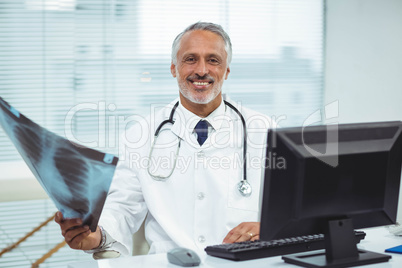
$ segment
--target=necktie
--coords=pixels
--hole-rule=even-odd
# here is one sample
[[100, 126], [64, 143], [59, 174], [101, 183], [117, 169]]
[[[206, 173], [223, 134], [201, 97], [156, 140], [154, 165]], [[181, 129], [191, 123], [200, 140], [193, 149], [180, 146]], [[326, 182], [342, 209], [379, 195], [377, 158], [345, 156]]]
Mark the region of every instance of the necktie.
[[197, 140], [200, 146], [204, 143], [208, 136], [208, 122], [203, 120], [200, 120], [195, 127], [195, 131], [197, 134]]

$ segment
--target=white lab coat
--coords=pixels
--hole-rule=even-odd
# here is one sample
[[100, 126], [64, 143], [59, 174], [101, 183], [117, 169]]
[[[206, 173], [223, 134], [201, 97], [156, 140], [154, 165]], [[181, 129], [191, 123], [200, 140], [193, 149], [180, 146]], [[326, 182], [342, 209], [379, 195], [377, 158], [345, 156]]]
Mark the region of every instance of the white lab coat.
[[[175, 123], [165, 125], [158, 139], [151, 159], [148, 158], [155, 130], [163, 120], [167, 119], [176, 100], [143, 120], [132, 118], [139, 121], [122, 136], [119, 161], [111, 187], [99, 223], [118, 242], [113, 245], [114, 249], [123, 254], [132, 254], [132, 234], [138, 230], [146, 216], [145, 235], [150, 247], [150, 253], [162, 253], [179, 246], [202, 252], [207, 245], [220, 244], [229, 231], [242, 222], [259, 221], [259, 203], [267, 134], [267, 129], [272, 126], [268, 117], [232, 103], [239, 109], [246, 121], [248, 132], [248, 159], [247, 178], [252, 187], [251, 197], [243, 197], [237, 189], [237, 185], [243, 178], [242, 160], [243, 156], [243, 131], [240, 118], [230, 107], [223, 105], [224, 116], [220, 116], [220, 128], [213, 132], [202, 146], [199, 146], [191, 129], [187, 129], [188, 118], [184, 119], [181, 104], [174, 115]], [[168, 174], [172, 170], [178, 139], [181, 140], [177, 163], [172, 175], [164, 181], [157, 181], [149, 175], [145, 165], [151, 161], [152, 174]], [[158, 148], [162, 143], [165, 148]]]

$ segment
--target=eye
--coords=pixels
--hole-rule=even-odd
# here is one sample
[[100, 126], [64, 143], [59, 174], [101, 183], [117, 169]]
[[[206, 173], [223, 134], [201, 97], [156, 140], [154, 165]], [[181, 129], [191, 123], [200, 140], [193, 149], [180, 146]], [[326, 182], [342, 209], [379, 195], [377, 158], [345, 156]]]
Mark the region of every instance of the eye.
[[196, 61], [197, 60], [193, 57], [189, 57], [185, 59], [185, 62], [190, 63], [192, 63]]
[[220, 63], [220, 61], [218, 59], [214, 58], [210, 58], [209, 61], [211, 64], [216, 65]]

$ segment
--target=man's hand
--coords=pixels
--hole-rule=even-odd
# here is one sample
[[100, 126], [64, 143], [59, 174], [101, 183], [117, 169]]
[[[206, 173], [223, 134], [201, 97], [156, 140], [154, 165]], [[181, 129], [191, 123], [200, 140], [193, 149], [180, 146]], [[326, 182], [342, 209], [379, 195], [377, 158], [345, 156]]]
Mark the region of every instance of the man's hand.
[[260, 223], [258, 222], [243, 222], [236, 227], [231, 230], [224, 239], [222, 243], [230, 243], [248, 241], [252, 241], [257, 240], [259, 239], [260, 227]]
[[55, 222], [59, 224], [61, 229], [62, 234], [65, 239], [66, 243], [73, 249], [88, 250], [94, 249], [94, 248], [98, 247], [101, 241], [101, 234], [98, 226], [96, 230], [93, 234], [87, 225], [82, 226], [82, 219], [64, 219], [62, 214], [59, 210], [55, 216]]

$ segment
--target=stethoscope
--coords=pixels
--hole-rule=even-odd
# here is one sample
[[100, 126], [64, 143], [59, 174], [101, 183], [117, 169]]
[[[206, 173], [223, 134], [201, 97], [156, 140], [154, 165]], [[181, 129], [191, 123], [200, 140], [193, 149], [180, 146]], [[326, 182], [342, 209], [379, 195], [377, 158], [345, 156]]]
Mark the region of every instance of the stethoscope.
[[[244, 118], [237, 108], [228, 102], [224, 101], [225, 104], [238, 114], [242, 122], [243, 130], [243, 179], [237, 184], [237, 188], [241, 195], [245, 197], [249, 197], [252, 192], [251, 186], [247, 180], [247, 174], [246, 170], [247, 164], [247, 156], [246, 158], [247, 150], [247, 135], [246, 124]], [[158, 137], [161, 132], [163, 126], [168, 123], [172, 124], [176, 123], [174, 122], [173, 117], [178, 106], [180, 102], [177, 102], [172, 109], [169, 118], [160, 123], [160, 124], [156, 130], [154, 135], [154, 139], [151, 147], [148, 159], [151, 159], [155, 144]], [[173, 163], [173, 167], [168, 175], [166, 176], [152, 174], [150, 170], [150, 161], [148, 161], [147, 169], [148, 173], [154, 180], [161, 181], [165, 181], [172, 175], [177, 163], [178, 155], [181, 144], [181, 139], [179, 138], [178, 144], [175, 155], [175, 158]]]

